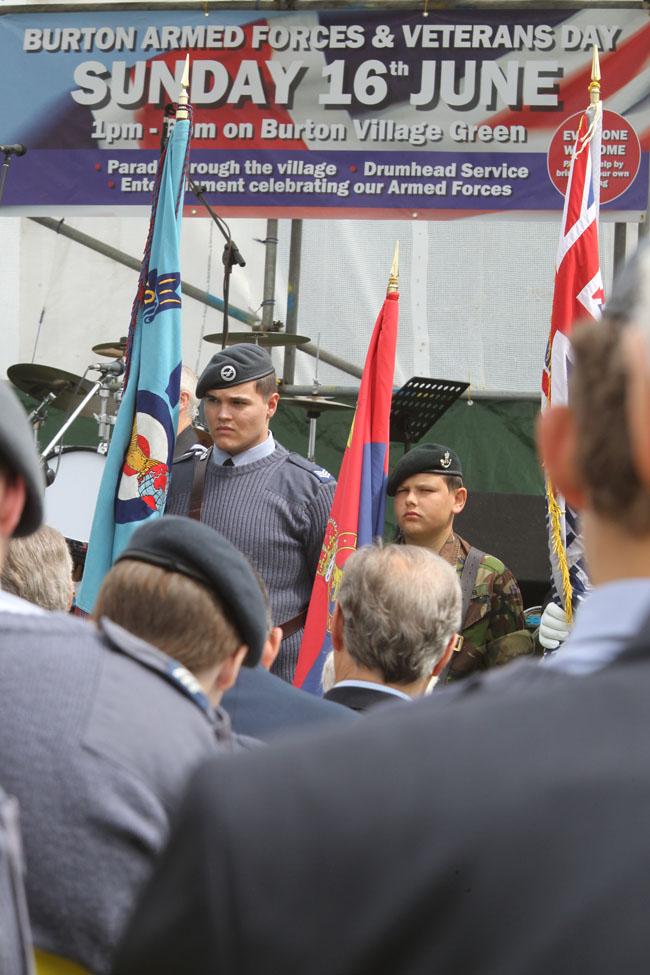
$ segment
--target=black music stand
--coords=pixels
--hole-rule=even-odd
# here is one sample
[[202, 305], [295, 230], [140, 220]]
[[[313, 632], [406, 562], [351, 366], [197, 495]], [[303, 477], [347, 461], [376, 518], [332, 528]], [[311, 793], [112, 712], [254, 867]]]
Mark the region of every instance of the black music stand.
[[390, 441], [404, 443], [406, 452], [427, 433], [431, 427], [463, 393], [470, 385], [466, 382], [441, 380], [424, 377], [412, 377], [408, 382], [393, 394], [390, 417]]

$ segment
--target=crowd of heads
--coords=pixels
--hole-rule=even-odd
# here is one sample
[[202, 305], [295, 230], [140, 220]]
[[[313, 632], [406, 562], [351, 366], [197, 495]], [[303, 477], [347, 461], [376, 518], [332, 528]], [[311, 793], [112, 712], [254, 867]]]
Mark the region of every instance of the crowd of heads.
[[[456, 569], [431, 550], [445, 538], [468, 500], [460, 457], [446, 445], [423, 444], [402, 457], [389, 478], [388, 494], [394, 497], [400, 544], [374, 544], [355, 551], [345, 562], [332, 619], [332, 652], [325, 666], [325, 684], [360, 676], [420, 695], [447, 664], [462, 626], [462, 594]], [[171, 516], [148, 522], [135, 533], [103, 581], [92, 615], [96, 624], [107, 618], [195, 675], [214, 707], [235, 683], [241, 666], [254, 667], [279, 646], [264, 585], [242, 554], [219, 533], [195, 520]], [[584, 512], [588, 553], [595, 551], [594, 535], [604, 524], [637, 541], [650, 538], [650, 465], [641, 448], [648, 440], [650, 391], [648, 347], [650, 248], [644, 247], [599, 325], [584, 325], [574, 331], [569, 404], [549, 411], [540, 423], [540, 450], [549, 475], [570, 504]], [[0, 530], [1, 588], [47, 610], [68, 611], [72, 600], [72, 564], [66, 541], [55, 529], [39, 526], [43, 512], [42, 474], [21, 409], [7, 389], [0, 390]], [[199, 379], [185, 366], [181, 378], [181, 407], [191, 424], [200, 398], [205, 400], [205, 418], [216, 446], [233, 453], [247, 449], [266, 428], [278, 405], [276, 377], [269, 356], [256, 345], [242, 345], [214, 355]]]

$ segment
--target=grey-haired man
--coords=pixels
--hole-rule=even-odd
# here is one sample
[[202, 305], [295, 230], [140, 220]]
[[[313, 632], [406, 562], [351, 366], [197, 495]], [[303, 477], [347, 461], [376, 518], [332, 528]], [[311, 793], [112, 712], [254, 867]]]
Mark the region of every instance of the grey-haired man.
[[454, 568], [433, 552], [417, 546], [389, 545], [385, 547], [366, 546], [353, 553], [345, 564], [332, 621], [332, 650], [326, 661], [323, 673], [324, 698], [361, 712], [373, 709], [378, 705], [419, 697], [425, 693], [432, 679], [438, 676], [448, 661], [457, 643], [461, 614], [461, 590]]

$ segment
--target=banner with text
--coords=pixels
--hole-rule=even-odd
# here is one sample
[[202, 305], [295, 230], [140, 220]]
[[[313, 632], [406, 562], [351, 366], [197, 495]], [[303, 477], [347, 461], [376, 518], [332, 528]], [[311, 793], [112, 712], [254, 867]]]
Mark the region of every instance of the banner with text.
[[601, 217], [634, 220], [647, 208], [650, 137], [650, 14], [642, 9], [557, 10], [392, 12], [331, 10], [317, 12], [177, 11], [10, 14], [0, 17], [0, 62], [4, 84], [0, 96], [0, 139], [5, 147], [23, 143], [28, 153], [13, 160], [6, 181], [3, 207], [18, 214], [149, 206], [155, 176], [165, 104], [178, 99], [185, 56], [191, 57], [191, 101], [194, 107], [191, 176], [217, 199], [221, 212], [245, 216], [451, 219], [480, 214], [511, 215], [561, 210], [579, 113], [587, 106], [592, 45], [599, 47], [604, 107]]

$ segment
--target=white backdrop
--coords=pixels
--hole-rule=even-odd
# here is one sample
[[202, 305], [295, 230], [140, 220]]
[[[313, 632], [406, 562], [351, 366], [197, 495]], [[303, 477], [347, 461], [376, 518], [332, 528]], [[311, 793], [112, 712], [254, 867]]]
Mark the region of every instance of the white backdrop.
[[[548, 331], [559, 218], [557, 222], [492, 222], [482, 219], [447, 222], [304, 221], [298, 330], [330, 351], [362, 367], [370, 334], [384, 295], [395, 241], [400, 240], [400, 323], [396, 385], [415, 374], [469, 381], [475, 390], [533, 393], [537, 390]], [[3, 340], [0, 344], [1, 374], [13, 363], [34, 361], [80, 374], [98, 357], [91, 352], [93, 344], [116, 340], [127, 332], [137, 273], [22, 217], [1, 220], [5, 245], [0, 270]], [[194, 218], [183, 223], [182, 279], [219, 297], [222, 293], [222, 238], [209, 220]], [[265, 220], [231, 220], [232, 234], [247, 262], [246, 269], [235, 268], [231, 281], [231, 304], [261, 315], [265, 250]], [[141, 217], [71, 218], [66, 223], [140, 259], [144, 245], [147, 222]], [[201, 335], [222, 329], [222, 314], [186, 296], [184, 303], [184, 360], [199, 371], [218, 347], [201, 341]], [[286, 306], [290, 221], [280, 221], [274, 318], [286, 319]], [[601, 255], [606, 289], [612, 281], [613, 225], [601, 225]], [[315, 359], [297, 355], [296, 383], [309, 384], [314, 379]], [[355, 384], [355, 379], [321, 363], [318, 378], [326, 384]], [[636, 227], [628, 231], [628, 250], [636, 242]], [[246, 328], [231, 318], [231, 330]], [[281, 369], [282, 352], [273, 353]]]

